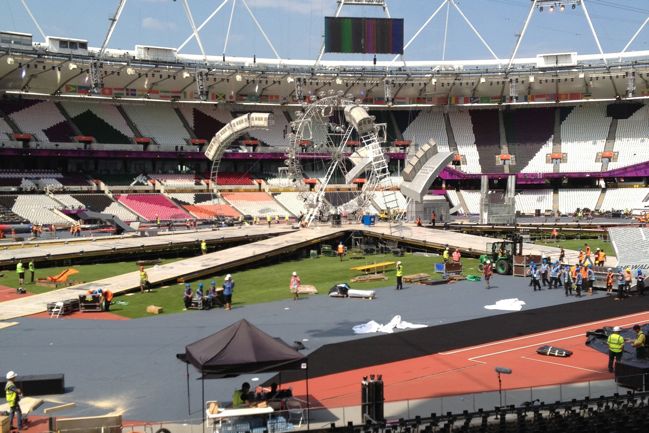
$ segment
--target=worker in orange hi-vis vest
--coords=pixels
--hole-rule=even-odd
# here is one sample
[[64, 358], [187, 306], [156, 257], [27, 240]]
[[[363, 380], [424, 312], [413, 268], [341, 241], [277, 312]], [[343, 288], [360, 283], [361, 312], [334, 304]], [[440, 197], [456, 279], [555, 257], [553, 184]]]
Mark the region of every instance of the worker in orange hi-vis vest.
[[343, 257], [345, 252], [345, 248], [344, 245], [341, 240], [337, 248], [337, 253], [340, 258], [340, 261], [343, 261]]
[[551, 233], [551, 237], [552, 239], [557, 240], [558, 238], [558, 230], [555, 228], [553, 228]]

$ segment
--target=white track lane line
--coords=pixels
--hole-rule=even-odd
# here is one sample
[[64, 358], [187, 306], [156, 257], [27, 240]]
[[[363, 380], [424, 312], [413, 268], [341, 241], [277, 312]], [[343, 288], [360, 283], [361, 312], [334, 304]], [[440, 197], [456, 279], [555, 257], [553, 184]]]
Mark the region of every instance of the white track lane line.
[[590, 372], [601, 374], [609, 374], [605, 371], [599, 371], [580, 367], [562, 364], [560, 363], [549, 361], [537, 359], [525, 357], [526, 356], [521, 356], [521, 358], [526, 360], [543, 363], [569, 368], [580, 370]]
[[[612, 321], [617, 321], [644, 315], [649, 316], [649, 312], [643, 312], [624, 316], [581, 324], [549, 331], [542, 332], [495, 342], [488, 343], [450, 351], [437, 353], [440, 355], [451, 355], [477, 349], [487, 347], [533, 338], [540, 336], [549, 335], [569, 330], [576, 329], [586, 326], [591, 326], [602, 323], [609, 323]], [[620, 326], [628, 326], [626, 325], [617, 325]]]

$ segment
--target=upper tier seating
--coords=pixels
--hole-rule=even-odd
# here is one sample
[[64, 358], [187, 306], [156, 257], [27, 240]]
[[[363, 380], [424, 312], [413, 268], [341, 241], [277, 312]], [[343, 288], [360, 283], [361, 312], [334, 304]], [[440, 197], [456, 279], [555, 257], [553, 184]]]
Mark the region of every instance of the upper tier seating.
[[[519, 172], [526, 173], [549, 173], [553, 172], [553, 165], [547, 162], [547, 155], [552, 153], [553, 145], [552, 137], [547, 142], [543, 144], [539, 150], [531, 158], [525, 166]], [[518, 160], [517, 163], [518, 166]]]
[[162, 194], [128, 194], [124, 195], [115, 195], [115, 199], [120, 203], [126, 206], [135, 213], [150, 221], [155, 221], [158, 217], [162, 220], [182, 220], [190, 218], [190, 215], [178, 207], [170, 200]]
[[[542, 149], [546, 149], [548, 140], [552, 139], [554, 127], [554, 109], [544, 108], [528, 108], [505, 111], [503, 117], [509, 150], [509, 153], [515, 156], [516, 164], [510, 167], [510, 173], [520, 172], [535, 156]], [[552, 164], [547, 164], [550, 168], [552, 172]]]
[[419, 115], [411, 122], [403, 133], [403, 138], [417, 144], [425, 144], [432, 138], [438, 145], [439, 152], [449, 152], [448, 138], [445, 125], [443, 113], [439, 111], [421, 111]]
[[41, 102], [41, 100], [35, 99], [9, 98], [0, 98], [0, 111], [6, 115], [10, 115], [16, 112], [23, 110]]
[[223, 192], [222, 194], [223, 198], [233, 206], [237, 210], [244, 215], [259, 216], [264, 216], [269, 215], [274, 217], [275, 215], [282, 217], [290, 213], [279, 204], [280, 203], [275, 202], [271, 196], [263, 192], [237, 193], [231, 193]]
[[106, 103], [93, 104], [85, 102], [66, 102], [61, 103], [79, 130], [85, 135], [93, 136], [98, 143], [121, 144], [128, 144], [132, 143], [130, 138], [134, 135], [123, 117], [115, 105]]
[[252, 185], [253, 181], [249, 174], [245, 173], [223, 172], [217, 172], [217, 185]]
[[606, 104], [586, 104], [574, 108], [561, 125], [562, 152], [567, 154], [567, 162], [560, 165], [561, 172], [592, 172], [601, 171], [601, 162], [596, 162], [597, 153], [603, 151], [612, 119], [606, 116]]
[[189, 212], [195, 217], [199, 219], [211, 219], [216, 216], [220, 216], [238, 218], [241, 214], [232, 207], [226, 204], [200, 204], [198, 205], [184, 205], [183, 208]]
[[0, 119], [0, 141], [6, 140], [10, 139], [13, 132], [11, 128], [1, 116]]
[[618, 158], [616, 162], [610, 162], [607, 169], [612, 169], [640, 163], [649, 160], [649, 106], [645, 105], [627, 119], [618, 120], [615, 140], [614, 151], [618, 153]]
[[559, 211], [563, 214], [573, 214], [577, 208], [594, 210], [596, 206], [600, 193], [601, 189], [588, 189], [584, 188], [580, 189], [561, 188], [559, 191]]
[[464, 156], [466, 160], [466, 164], [461, 167], [462, 171], [469, 173], [481, 173], [482, 169], [480, 163], [480, 158], [476, 144], [476, 138], [474, 134], [472, 122], [470, 114], [466, 111], [451, 111], [448, 114], [459, 153]]
[[143, 136], [153, 138], [158, 144], [167, 145], [186, 145], [187, 141], [190, 137], [181, 120], [171, 106], [164, 104], [151, 104], [145, 109], [139, 106], [129, 105], [124, 104], [123, 107], [128, 116], [135, 124]]
[[192, 128], [197, 138], [205, 139], [209, 141], [225, 124], [232, 120], [232, 115], [230, 111], [222, 109], [220, 105], [215, 108], [194, 105], [182, 104], [180, 107], [180, 111]]
[[[69, 224], [72, 220], [53, 211], [61, 206], [47, 195], [37, 195], [33, 194], [31, 195], [5, 196], [1, 196], [0, 204], [11, 209], [12, 212], [28, 220], [34, 224]], [[11, 206], [11, 200], [13, 200], [13, 204]]]
[[646, 209], [649, 204], [647, 201], [649, 194], [649, 188], [616, 188], [612, 189], [607, 189], [601, 206], [599, 210], [602, 211], [620, 210], [633, 209]]
[[296, 192], [283, 192], [274, 196], [274, 198], [282, 205], [286, 208], [294, 215], [307, 214], [307, 209], [304, 200], [300, 198], [300, 193]]
[[[504, 171], [502, 165], [497, 165], [495, 156], [500, 154], [500, 137], [499, 116], [497, 110], [471, 110], [468, 116], [472, 125], [475, 138], [475, 144], [479, 157], [479, 166], [481, 170], [468, 172], [501, 173]], [[462, 126], [466, 129], [466, 123]], [[455, 134], [455, 125], [453, 128]]]
[[547, 210], [552, 211], [553, 204], [552, 203], [552, 190], [545, 189], [543, 190], [531, 190], [527, 191], [525, 190], [517, 192], [515, 196], [515, 210], [527, 215], [534, 215], [536, 208], [540, 210], [542, 214]]
[[72, 142], [75, 134], [70, 125], [53, 102], [49, 101], [42, 101], [22, 110], [13, 113], [10, 117], [23, 132], [33, 134], [38, 141], [45, 142]]

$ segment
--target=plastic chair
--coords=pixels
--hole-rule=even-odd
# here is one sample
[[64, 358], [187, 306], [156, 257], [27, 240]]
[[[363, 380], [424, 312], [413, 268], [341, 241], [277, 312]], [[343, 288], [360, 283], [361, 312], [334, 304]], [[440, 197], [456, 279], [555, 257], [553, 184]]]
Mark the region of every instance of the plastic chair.
[[299, 428], [302, 423], [304, 416], [304, 411], [301, 404], [298, 400], [294, 399], [287, 399], [285, 403], [286, 405], [288, 416], [288, 421], [295, 424], [296, 420]]
[[56, 302], [50, 313], [50, 318], [59, 318], [63, 311], [64, 303], [60, 301]]

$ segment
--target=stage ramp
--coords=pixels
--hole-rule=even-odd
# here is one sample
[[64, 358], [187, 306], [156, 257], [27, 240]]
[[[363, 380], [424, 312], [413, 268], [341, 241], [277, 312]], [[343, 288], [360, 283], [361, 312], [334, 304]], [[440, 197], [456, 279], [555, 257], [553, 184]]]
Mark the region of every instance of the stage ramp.
[[644, 271], [649, 270], [649, 228], [639, 227], [628, 228], [617, 227], [608, 229], [609, 237], [614, 248], [618, 262], [618, 267], [624, 268], [629, 267], [633, 269], [641, 268]]

